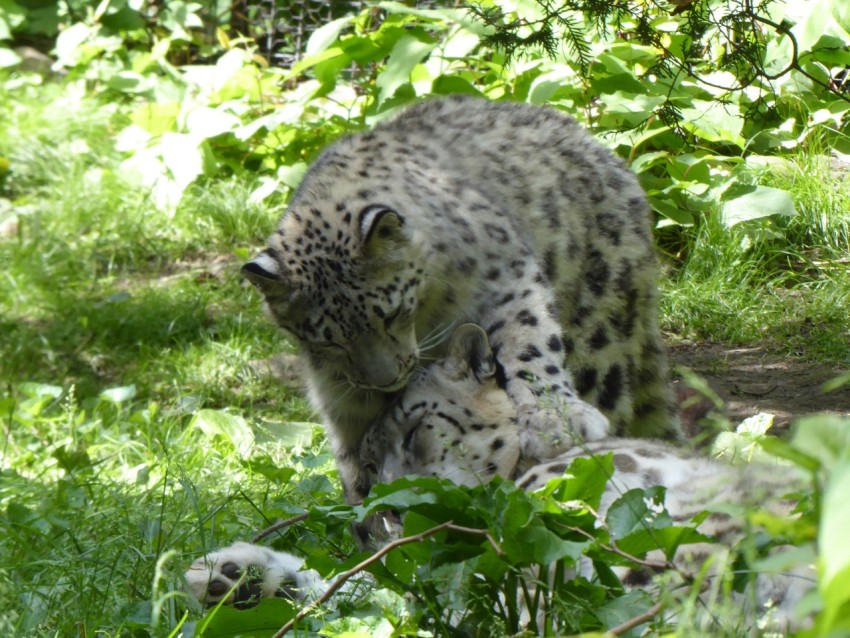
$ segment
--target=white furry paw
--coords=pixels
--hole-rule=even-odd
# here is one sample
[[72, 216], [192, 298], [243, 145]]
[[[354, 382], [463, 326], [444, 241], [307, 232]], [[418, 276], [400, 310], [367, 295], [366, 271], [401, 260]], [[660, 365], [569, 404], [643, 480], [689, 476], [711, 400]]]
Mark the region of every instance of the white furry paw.
[[317, 573], [310, 570], [301, 570], [304, 560], [293, 555], [244, 542], [237, 542], [230, 546], [197, 559], [190, 567], [185, 576], [189, 591], [203, 606], [211, 607], [223, 600], [225, 604], [231, 604], [238, 608], [248, 608], [257, 604], [261, 598], [282, 597], [297, 601], [315, 597], [326, 591], [326, 584]]
[[610, 421], [596, 407], [578, 398], [566, 405], [564, 409], [570, 431], [577, 434], [583, 441], [594, 441], [604, 438], [610, 434]]
[[541, 461], [553, 458], [583, 441], [597, 440], [606, 437], [610, 429], [609, 421], [598, 409], [583, 401], [577, 399], [560, 409], [544, 408], [537, 406], [521, 406], [518, 410], [521, 455], [524, 459]]

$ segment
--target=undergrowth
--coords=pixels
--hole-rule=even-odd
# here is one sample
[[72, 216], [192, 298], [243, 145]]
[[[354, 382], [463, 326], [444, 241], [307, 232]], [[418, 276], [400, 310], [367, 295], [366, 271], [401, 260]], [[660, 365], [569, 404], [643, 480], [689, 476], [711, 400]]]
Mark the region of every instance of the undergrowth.
[[[188, 185], [174, 208], [154, 205], [151, 186], [129, 180], [119, 134], [140, 106], [125, 94], [91, 97], [84, 82], [17, 82], [0, 93], [0, 156], [10, 167], [0, 178], [0, 223], [14, 222], [0, 239], [0, 419], [4, 435], [0, 473], [0, 632], [12, 636], [190, 636], [202, 614], [181, 592], [181, 573], [197, 555], [257, 532], [276, 519], [311, 512], [310, 520], [274, 536], [274, 546], [292, 550], [331, 570], [357, 561], [347, 524], [361, 512], [343, 506], [331, 456], [298, 387], [288, 388], [259, 373], [256, 362], [291, 348], [262, 314], [259, 301], [238, 276], [238, 267], [271, 230], [285, 203], [279, 194], [256, 195], [263, 182], [235, 162]], [[698, 211], [695, 226], [675, 225], [659, 229], [659, 241], [672, 263], [663, 283], [663, 323], [667, 332], [696, 339], [765, 345], [776, 351], [837, 366], [848, 364], [850, 182], [832, 170], [827, 149], [808, 146], [756, 177], [757, 184], [790, 192], [797, 215], [760, 217], [731, 226], [720, 223], [716, 208]], [[324, 634], [447, 632], [454, 614], [470, 610], [472, 621], [457, 631], [497, 633], [508, 624], [488, 614], [494, 591], [515, 595], [518, 570], [504, 566], [467, 538], [444, 537], [374, 570], [382, 586], [328, 614]], [[442, 482], [389, 487], [385, 497], [412, 513], [411, 528], [438, 514], [413, 498], [427, 487], [441, 498], [441, 516], [467, 517], [470, 524], [495, 525], [491, 513], [470, 504], [538, 508], [527, 496], [498, 483], [474, 494]], [[579, 580], [563, 588], [555, 601], [574, 615], [573, 631], [595, 630], [645, 613], [651, 602], [639, 591], [609, 596], [599, 584]], [[818, 476], [817, 497], [839, 502], [846, 494], [846, 422], [830, 422], [811, 443], [835, 453], [836, 481], [825, 486], [820, 468], [831, 465], [814, 451], [782, 451]], [[348, 125], [330, 100], [294, 128], [293, 163]], [[498, 88], [521, 98], [540, 90], [566, 105], [574, 97], [564, 65], [550, 67], [553, 79], [538, 83], [531, 64], [513, 85]], [[804, 510], [827, 530], [846, 530], [845, 508], [819, 509], [818, 498], [805, 499]], [[684, 168], [659, 180], [656, 198], [693, 187]], [[464, 597], [454, 586], [477, 569], [494, 576]], [[436, 79], [473, 86], [450, 73], [458, 60], [445, 58]], [[676, 603], [680, 619], [690, 619], [700, 604], [691, 598]], [[611, 86], [621, 81], [627, 66], [609, 55]], [[714, 626], [702, 635], [735, 635], [740, 625]], [[265, 610], [277, 620], [290, 613], [273, 600]], [[652, 629], [671, 632], [676, 620], [660, 616]], [[271, 173], [273, 152], [252, 147]], [[292, 186], [292, 174], [277, 172], [275, 185]], [[401, 18], [395, 28], [397, 38], [414, 33]], [[718, 593], [716, 615], [725, 619], [727, 601]], [[681, 166], [700, 166], [700, 158], [683, 153]], [[616, 93], [625, 106], [641, 101]], [[316, 615], [308, 623], [315, 630], [324, 622]], [[683, 624], [678, 635], [698, 635]], [[597, 533], [584, 517], [585, 533]], [[668, 131], [665, 140], [683, 144]]]

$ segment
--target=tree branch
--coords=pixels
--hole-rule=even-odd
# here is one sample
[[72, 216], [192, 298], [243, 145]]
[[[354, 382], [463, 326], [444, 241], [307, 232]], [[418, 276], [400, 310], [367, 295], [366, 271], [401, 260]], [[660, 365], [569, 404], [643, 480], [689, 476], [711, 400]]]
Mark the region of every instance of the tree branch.
[[398, 547], [408, 544], [420, 542], [443, 531], [453, 531], [480, 536], [486, 538], [499, 556], [504, 558], [505, 554], [487, 530], [458, 526], [449, 521], [416, 535], [401, 538], [391, 542], [354, 567], [338, 575], [323, 595], [301, 610], [276, 633], [271, 638], [280, 638], [294, 628], [295, 624], [317, 608], [325, 603], [349, 580], [354, 576], [381, 559], [387, 554]]

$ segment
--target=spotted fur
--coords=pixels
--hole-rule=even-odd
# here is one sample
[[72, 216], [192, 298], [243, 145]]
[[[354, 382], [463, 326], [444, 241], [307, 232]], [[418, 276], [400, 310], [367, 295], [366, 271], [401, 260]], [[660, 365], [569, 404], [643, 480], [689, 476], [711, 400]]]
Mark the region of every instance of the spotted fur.
[[609, 419], [616, 434], [676, 438], [679, 428], [671, 417], [666, 364], [657, 324], [656, 264], [647, 201], [633, 173], [572, 119], [552, 109], [453, 96], [416, 105], [368, 132], [346, 138], [329, 147], [309, 170], [267, 247], [242, 272], [259, 288], [275, 321], [300, 344], [312, 400], [324, 419], [349, 501], [357, 502], [369, 491], [369, 481], [357, 461], [362, 436], [407, 384], [419, 361], [444, 354], [440, 337], [458, 323], [472, 320], [484, 326], [503, 367], [508, 396], [516, 407], [521, 451], [526, 458], [547, 459], [569, 448], [576, 439], [596, 440], [609, 432]]
[[[705, 510], [712, 511], [698, 526], [699, 531], [714, 538], [716, 542], [682, 546], [674, 559], [681, 572], [694, 573], [712, 556], [731, 547], [742, 538], [744, 521], [723, 511], [722, 504], [765, 506], [777, 515], [789, 516], [793, 505], [784, 495], [802, 486], [801, 478], [788, 468], [754, 464], [738, 469], [656, 440], [611, 437], [578, 445], [547, 462], [537, 464], [521, 457], [515, 409], [499, 380], [499, 365], [483, 328], [464, 323], [453, 332], [446, 358], [434, 364], [413, 379], [393, 411], [363, 438], [362, 459], [376, 482], [389, 482], [403, 475], [432, 475], [446, 478], [468, 487], [491, 480], [495, 475], [515, 479], [518, 486], [531, 490], [539, 489], [554, 478], [561, 477], [576, 458], [612, 454], [614, 468], [599, 507], [600, 522], [613, 502], [632, 488], [646, 489], [658, 485], [666, 487], [665, 507], [675, 523], [686, 523]], [[759, 576], [755, 588], [760, 605], [778, 605], [776, 616], [780, 623], [790, 619], [795, 605], [813, 579], [812, 570], [802, 569], [792, 575]], [[648, 575], [642, 570], [620, 570], [624, 584], [646, 585]], [[666, 559], [660, 550], [649, 554], [648, 559], [662, 562]]]

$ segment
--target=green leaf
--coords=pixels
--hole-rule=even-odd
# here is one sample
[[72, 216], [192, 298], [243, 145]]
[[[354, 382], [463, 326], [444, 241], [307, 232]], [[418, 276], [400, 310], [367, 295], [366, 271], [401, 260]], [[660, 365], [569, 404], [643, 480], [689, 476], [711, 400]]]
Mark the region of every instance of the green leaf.
[[154, 135], [158, 135], [176, 130], [176, 126], [177, 118], [180, 112], [181, 106], [178, 102], [170, 102], [168, 103], [151, 103], [145, 104], [136, 109], [130, 116], [130, 120], [137, 126]]
[[193, 110], [186, 116], [186, 129], [193, 137], [204, 139], [215, 137], [224, 133], [231, 132], [241, 125], [241, 121], [235, 115], [225, 112], [220, 109], [202, 107]]
[[758, 185], [754, 190], [726, 201], [721, 205], [721, 222], [729, 228], [739, 223], [776, 215], [790, 217], [798, 214], [789, 193], [780, 189]]
[[850, 528], [850, 507], [847, 507], [847, 496], [850, 492], [850, 462], [846, 461], [832, 469], [832, 473], [826, 488], [823, 504], [823, 514], [820, 527], [818, 543], [822, 559], [819, 564], [820, 574], [820, 589], [825, 605], [824, 613], [826, 626], [838, 618], [843, 607], [850, 599], [850, 545], [847, 541], [847, 535]]
[[437, 46], [430, 42], [424, 42], [410, 35], [405, 35], [397, 41], [390, 54], [385, 68], [377, 78], [376, 83], [380, 90], [378, 102], [381, 103], [393, 96], [398, 88], [409, 81], [410, 75], [414, 67], [418, 64]]
[[469, 95], [482, 96], [481, 91], [468, 81], [456, 75], [440, 75], [432, 82], [431, 92], [436, 95], [464, 94]]
[[332, 21], [315, 30], [310, 37], [303, 53], [307, 56], [314, 56], [326, 50], [332, 44], [338, 40], [341, 32], [354, 21], [355, 17], [353, 15], [340, 18]]
[[221, 437], [230, 442], [243, 459], [247, 456], [253, 445], [254, 437], [252, 430], [243, 417], [219, 410], [201, 409], [196, 414], [190, 427], [198, 428], [212, 438]]
[[289, 620], [294, 617], [298, 610], [292, 602], [281, 598], [262, 599], [255, 607], [244, 610], [238, 610], [229, 606], [223, 606], [217, 607], [210, 611], [204, 619], [198, 623], [196, 635], [200, 638], [267, 638], [278, 630]]
[[549, 482], [546, 486], [537, 492], [542, 495], [549, 496], [561, 502], [578, 501], [586, 503], [597, 509], [610, 477], [614, 475], [613, 460], [613, 453], [585, 458], [576, 458], [566, 471], [564, 479], [555, 479]]
[[101, 392], [100, 396], [115, 403], [121, 403], [133, 399], [136, 395], [136, 386], [132, 384], [130, 385], [107, 389]]
[[53, 399], [57, 399], [61, 397], [63, 393], [63, 388], [60, 386], [31, 382], [25, 382], [20, 385], [19, 389], [22, 394], [31, 398], [41, 398], [48, 397]]
[[653, 210], [663, 215], [666, 219], [683, 226], [692, 226], [694, 222], [693, 215], [679, 206], [663, 193], [659, 193], [654, 195], [649, 195], [648, 199]]
[[743, 149], [745, 141], [741, 135], [744, 122], [744, 118], [737, 106], [718, 102], [712, 102], [701, 100], [693, 100], [693, 108], [681, 108], [682, 119], [680, 126], [691, 133], [709, 142], [729, 143]]
[[302, 448], [307, 447], [311, 444], [316, 428], [321, 429], [321, 425], [309, 422], [291, 422], [293, 421], [280, 422], [262, 421], [260, 425], [260, 432], [264, 436], [256, 438], [264, 440], [272, 440], [286, 447], [297, 447]]
[[179, 189], [184, 190], [199, 176], [204, 173], [204, 160], [202, 152], [196, 139], [189, 135], [173, 133], [164, 133], [160, 142], [162, 161], [170, 172]]
[[793, 447], [809, 457], [816, 459], [827, 469], [839, 462], [850, 459], [850, 420], [835, 415], [816, 415], [802, 418], [795, 422], [794, 433], [791, 440]]
[[[21, 63], [22, 59], [16, 52], [11, 49], [5, 48], [0, 48], [0, 68], [13, 67]], [[2, 36], [3, 28], [3, 21], [0, 17], [0, 40], [4, 38]]]
[[671, 522], [670, 517], [663, 505], [665, 492], [664, 487], [654, 487], [646, 490], [636, 489], [629, 490], [619, 498], [610, 506], [606, 515], [606, 525], [611, 533], [612, 539], [621, 539], [634, 532], [649, 529], [656, 529], [669, 526]]
[[13, 32], [23, 25], [27, 18], [27, 14], [22, 7], [12, 0], [0, 0], [0, 40], [11, 39]]
[[[846, 35], [850, 36], [850, 3], [839, 0], [833, 0], [830, 4], [831, 13], [836, 22], [844, 31]], [[847, 40], [845, 39], [845, 48], [847, 45]]]

